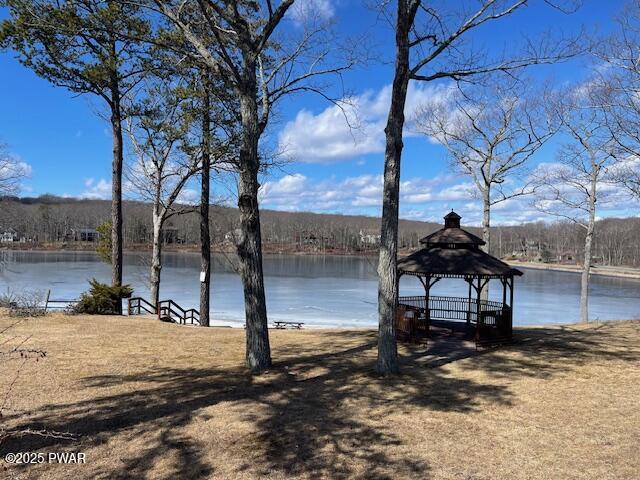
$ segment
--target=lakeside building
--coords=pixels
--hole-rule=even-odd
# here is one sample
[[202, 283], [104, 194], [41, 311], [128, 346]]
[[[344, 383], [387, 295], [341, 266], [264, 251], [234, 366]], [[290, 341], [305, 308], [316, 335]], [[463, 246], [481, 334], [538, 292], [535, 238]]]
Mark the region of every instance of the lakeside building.
[[71, 240], [75, 241], [86, 242], [97, 242], [100, 236], [97, 230], [89, 228], [81, 228], [79, 229], [71, 229]]

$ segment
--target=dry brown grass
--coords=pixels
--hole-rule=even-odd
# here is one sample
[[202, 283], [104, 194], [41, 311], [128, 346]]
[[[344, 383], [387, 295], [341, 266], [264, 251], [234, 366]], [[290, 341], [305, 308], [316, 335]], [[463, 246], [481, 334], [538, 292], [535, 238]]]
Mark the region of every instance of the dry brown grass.
[[[640, 474], [640, 321], [520, 330], [518, 344], [494, 350], [433, 357], [421, 347], [402, 347], [403, 376], [389, 379], [378, 378], [372, 371], [375, 358], [375, 331], [271, 331], [275, 367], [265, 375], [252, 377], [242, 368], [244, 331], [220, 328], [202, 329], [176, 326], [145, 318], [83, 317], [55, 316], [24, 321], [12, 335], [33, 335], [28, 344], [47, 350], [46, 360], [27, 363], [14, 389], [4, 425], [14, 428], [46, 428], [80, 434], [78, 441], [31, 437], [9, 439], [0, 446], [1, 453], [20, 451], [85, 451], [88, 463], [81, 465], [4, 466], [7, 475], [22, 478], [293, 478], [574, 479], [638, 479]], [[0, 366], [0, 385], [5, 388], [12, 374], [12, 361]], [[0, 328], [10, 320], [0, 318]]]

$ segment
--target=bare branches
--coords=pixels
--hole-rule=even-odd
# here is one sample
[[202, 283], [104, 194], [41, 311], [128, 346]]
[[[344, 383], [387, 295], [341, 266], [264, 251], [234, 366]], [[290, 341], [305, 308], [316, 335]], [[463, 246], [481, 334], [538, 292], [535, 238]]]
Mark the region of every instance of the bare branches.
[[[460, 26], [434, 46], [433, 50], [429, 53], [416, 61], [411, 71], [412, 78], [417, 78], [421, 69], [437, 58], [444, 52], [460, 37], [466, 32], [481, 25], [486, 22], [506, 16], [526, 4], [526, 0], [518, 0], [501, 11], [491, 12], [491, 9], [499, 3], [494, 0], [483, 1], [477, 11], [469, 16]], [[431, 10], [429, 12], [432, 17], [436, 16], [435, 11]], [[442, 20], [438, 17], [438, 24], [442, 25]], [[441, 76], [445, 76], [445, 72], [441, 72]], [[425, 37], [428, 35], [424, 34], [420, 37]]]
[[596, 205], [606, 201], [608, 192], [602, 188], [610, 180], [608, 170], [616, 167], [615, 145], [610, 131], [607, 127], [606, 111], [601, 103], [601, 84], [587, 83], [576, 88], [559, 91], [550, 102], [549, 109], [560, 125], [567, 138], [558, 152], [556, 163], [541, 165], [534, 173], [533, 177], [537, 188], [534, 206], [545, 213], [568, 220], [592, 230], [595, 219]]
[[268, 20], [261, 33], [256, 40], [255, 45], [255, 51], [258, 55], [263, 51], [267, 44], [269, 42], [274, 31], [288, 10], [293, 4], [295, 0], [283, 0], [274, 12], [270, 2], [268, 3], [269, 11]]
[[27, 164], [20, 161], [8, 152], [6, 145], [0, 144], [0, 195], [12, 195], [18, 193], [20, 189], [21, 181], [25, 179], [29, 173], [29, 168]]
[[640, 199], [640, 103], [640, 2], [634, 1], [628, 3], [625, 9], [617, 20], [617, 27], [609, 36], [594, 43], [591, 52], [598, 62], [603, 62], [607, 68], [598, 70], [593, 83], [598, 85], [597, 100], [604, 112], [605, 127], [610, 135], [616, 148], [613, 153], [617, 159], [617, 165], [609, 172], [612, 182], [624, 188], [633, 198]]
[[190, 116], [185, 113], [185, 100], [176, 95], [176, 89], [180, 89], [180, 84], [170, 86], [161, 81], [147, 84], [144, 98], [138, 103], [130, 107], [131, 114], [126, 127], [135, 155], [135, 162], [127, 173], [127, 178], [141, 196], [150, 201], [159, 209], [158, 214], [164, 219], [175, 203], [189, 179], [201, 169], [199, 151], [189, 146]]
[[[486, 24], [506, 17], [527, 6], [528, 2], [524, 0], [501, 1], [497, 0], [483, 0], [474, 12], [466, 13], [464, 8], [456, 6], [450, 13], [444, 8], [429, 8], [421, 5], [420, 10], [411, 28], [412, 34], [409, 45], [412, 50], [412, 63], [410, 74], [413, 80], [428, 81], [448, 78], [457, 81], [469, 81], [481, 75], [501, 72], [510, 75], [515, 71], [531, 65], [553, 63], [571, 58], [583, 50], [578, 43], [579, 36], [570, 38], [554, 38], [550, 32], [545, 34], [546, 38], [539, 39], [534, 42], [524, 39], [525, 47], [521, 53], [501, 58], [489, 58], [486, 53], [469, 54], [469, 48], [463, 48], [463, 42], [470, 32]], [[560, 8], [563, 2], [556, 2], [555, 8]], [[574, 11], [573, 4], [566, 12]]]
[[491, 205], [532, 192], [531, 185], [519, 186], [513, 181], [524, 174], [527, 162], [557, 130], [545, 113], [542, 104], [533, 92], [527, 92], [520, 82], [505, 84], [501, 82], [484, 87], [478, 86], [471, 89], [451, 89], [443, 100], [422, 107], [418, 114], [417, 124], [420, 130], [442, 144], [447, 150], [455, 167], [471, 177], [480, 195], [489, 192], [488, 200]]

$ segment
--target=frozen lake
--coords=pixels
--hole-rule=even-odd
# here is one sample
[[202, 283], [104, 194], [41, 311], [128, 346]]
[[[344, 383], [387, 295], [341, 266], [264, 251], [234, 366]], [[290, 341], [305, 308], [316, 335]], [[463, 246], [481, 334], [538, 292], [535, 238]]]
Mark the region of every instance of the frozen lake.
[[[376, 327], [377, 284], [375, 270], [375, 258], [309, 255], [269, 255], [264, 258], [265, 280], [269, 320], [301, 320], [310, 326], [339, 327]], [[76, 298], [88, 288], [87, 280], [94, 277], [101, 281], [110, 282], [110, 267], [92, 253], [76, 252], [4, 252], [5, 266], [0, 274], [0, 290], [51, 290], [52, 298]], [[524, 269], [525, 275], [515, 279], [514, 320], [515, 325], [576, 322], [579, 318], [579, 275], [575, 273]], [[590, 314], [592, 319], [621, 319], [640, 318], [640, 280], [592, 276], [590, 294]], [[172, 298], [185, 308], [199, 307], [199, 255], [186, 253], [166, 253], [163, 258], [161, 298]], [[213, 324], [239, 325], [245, 320], [241, 282], [226, 256], [214, 255], [214, 268], [211, 303]], [[143, 253], [125, 254], [124, 282], [132, 284], [136, 296], [148, 297], [148, 255]], [[431, 294], [467, 296], [467, 284], [462, 280], [447, 279], [435, 285]], [[406, 277], [401, 280], [400, 295], [419, 295], [424, 291], [416, 278]], [[500, 295], [501, 284], [496, 281], [492, 294]]]

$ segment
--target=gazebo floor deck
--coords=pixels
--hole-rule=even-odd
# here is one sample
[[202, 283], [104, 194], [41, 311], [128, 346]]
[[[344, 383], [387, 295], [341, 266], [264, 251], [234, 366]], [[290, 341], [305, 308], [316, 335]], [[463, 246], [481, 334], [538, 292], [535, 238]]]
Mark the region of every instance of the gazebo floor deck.
[[476, 342], [475, 335], [475, 324], [461, 321], [440, 320], [432, 319], [428, 333], [421, 331], [417, 332], [410, 338], [398, 339], [403, 343], [426, 347], [426, 352], [419, 353], [414, 349], [416, 355], [424, 356], [424, 364], [431, 366], [439, 365], [470, 356], [478, 352], [478, 347], [494, 345], [511, 341], [511, 339], [495, 339], [486, 341]]
[[430, 331], [428, 336], [423, 333], [419, 333], [410, 339], [400, 340], [411, 352], [410, 356], [418, 363], [430, 368], [442, 365], [454, 361], [469, 357], [478, 353], [474, 336], [472, 332], [473, 325], [469, 327], [468, 332], [466, 322], [455, 322], [434, 320], [430, 327]]

